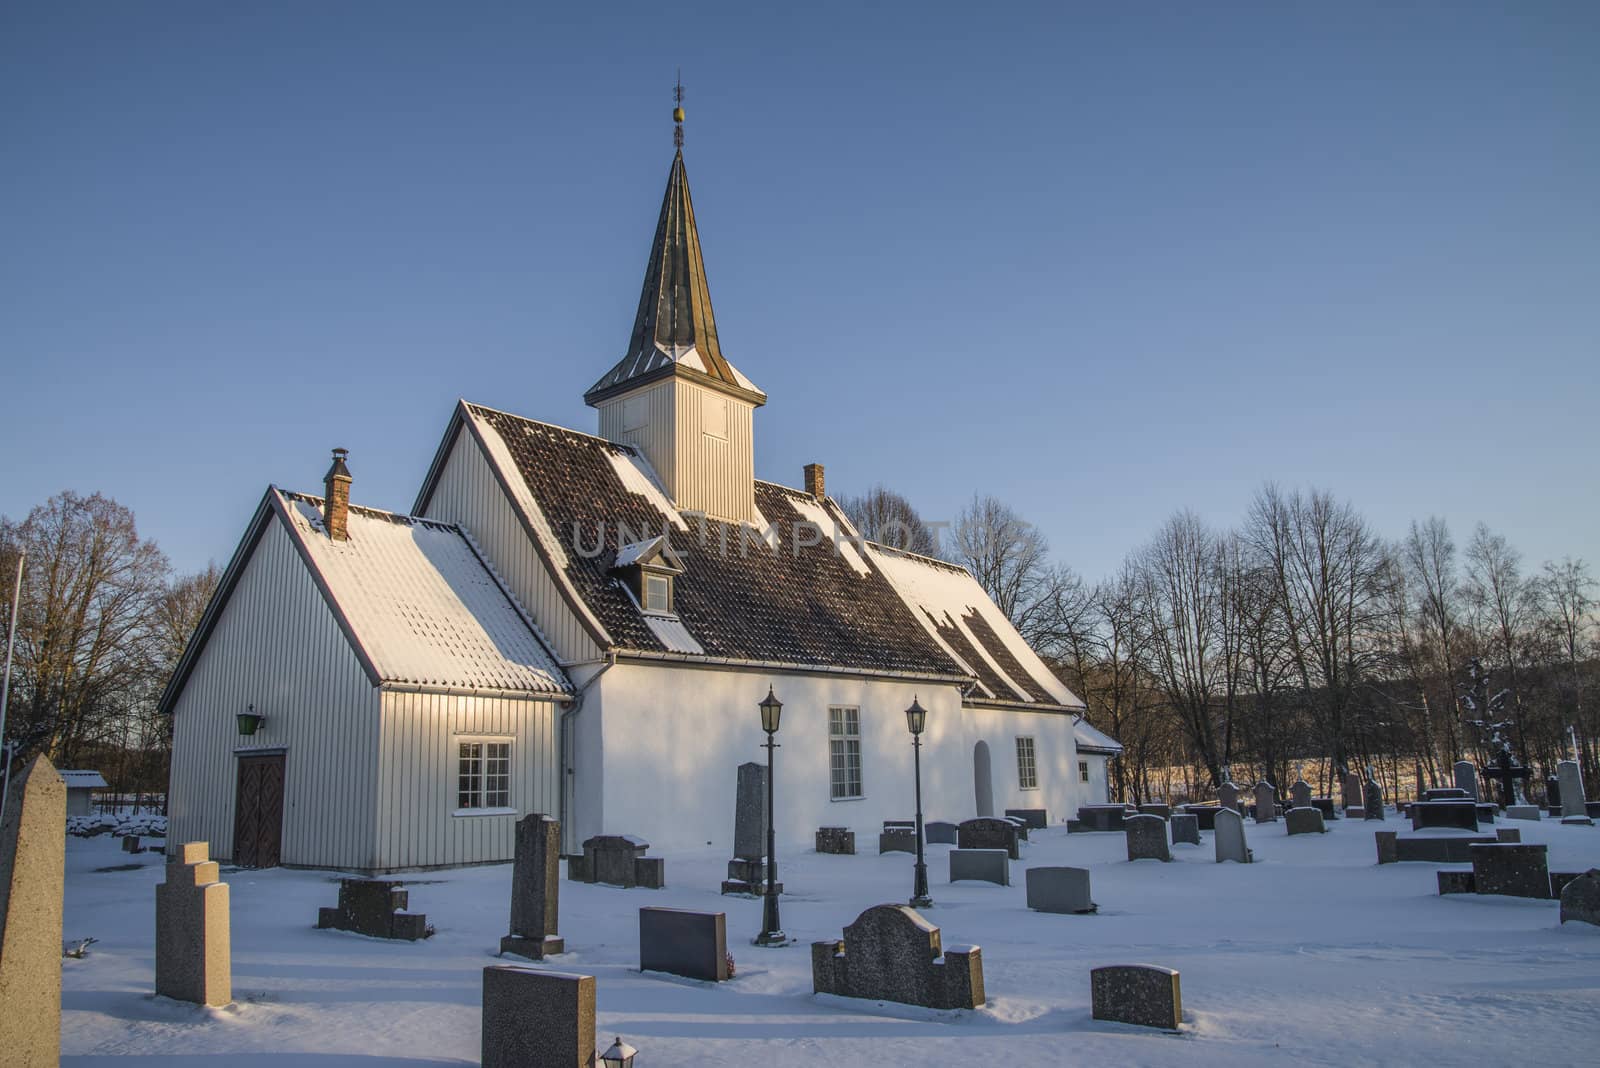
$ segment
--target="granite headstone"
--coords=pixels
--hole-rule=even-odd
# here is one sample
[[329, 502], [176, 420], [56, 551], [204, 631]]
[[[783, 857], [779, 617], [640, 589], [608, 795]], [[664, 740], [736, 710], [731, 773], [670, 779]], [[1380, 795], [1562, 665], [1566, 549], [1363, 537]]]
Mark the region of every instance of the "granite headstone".
[[812, 943], [813, 991], [840, 996], [890, 1001], [939, 1009], [976, 1008], [985, 1003], [981, 951], [977, 946], [942, 946], [939, 929], [908, 906], [888, 904], [869, 908], [844, 930], [844, 940]]
[[1090, 895], [1090, 873], [1088, 869], [1062, 866], [1028, 868], [1025, 873], [1027, 906], [1031, 909], [1051, 913], [1085, 914], [1094, 912], [1097, 908]]
[[1179, 813], [1171, 816], [1170, 825], [1171, 843], [1175, 845], [1181, 843], [1201, 845], [1199, 818], [1191, 813]]
[[47, 757], [39, 754], [11, 780], [4, 810], [0, 815], [0, 1059], [23, 1066], [57, 1066], [60, 1054], [64, 860], [67, 792], [65, 783]]
[[167, 861], [164, 882], [155, 886], [156, 943], [155, 994], [201, 1005], [222, 1006], [231, 1002], [230, 894], [228, 884], [219, 881], [219, 865], [209, 859], [208, 843], [202, 842], [184, 843]]
[[1127, 857], [1129, 861], [1148, 859], [1171, 861], [1165, 823], [1159, 816], [1140, 814], [1126, 819], [1124, 824], [1126, 840]]
[[546, 971], [520, 966], [500, 965], [483, 968], [480, 1062], [483, 1068], [593, 1068], [595, 1064], [595, 979], [591, 976]]
[[1179, 972], [1168, 968], [1141, 964], [1098, 967], [1091, 970], [1092, 1016], [1097, 1019], [1171, 1030], [1180, 1030], [1182, 1018]]
[[516, 823], [509, 933], [500, 940], [500, 954], [511, 953], [534, 960], [542, 960], [545, 956], [564, 952], [564, 941], [558, 934], [560, 824], [556, 819], [540, 814], [529, 814]]
[[1570, 920], [1600, 926], [1600, 869], [1592, 868], [1567, 883], [1560, 893], [1560, 921], [1563, 925]]
[[1241, 863], [1250, 863], [1253, 855], [1247, 845], [1243, 817], [1229, 809], [1223, 809], [1217, 813], [1214, 836], [1215, 853], [1217, 862], [1233, 861]]
[[724, 913], [707, 913], [686, 909], [651, 906], [639, 909], [640, 971], [659, 971], [707, 981], [723, 981], [728, 979], [728, 959]]

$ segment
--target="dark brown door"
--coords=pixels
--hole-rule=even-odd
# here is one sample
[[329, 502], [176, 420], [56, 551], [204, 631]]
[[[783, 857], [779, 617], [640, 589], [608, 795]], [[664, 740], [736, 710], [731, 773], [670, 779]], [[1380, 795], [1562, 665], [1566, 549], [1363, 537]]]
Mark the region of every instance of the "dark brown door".
[[248, 868], [265, 868], [279, 865], [281, 860], [282, 817], [283, 813], [285, 755], [279, 753], [254, 756], [242, 756], [238, 759], [233, 861], [235, 865]]

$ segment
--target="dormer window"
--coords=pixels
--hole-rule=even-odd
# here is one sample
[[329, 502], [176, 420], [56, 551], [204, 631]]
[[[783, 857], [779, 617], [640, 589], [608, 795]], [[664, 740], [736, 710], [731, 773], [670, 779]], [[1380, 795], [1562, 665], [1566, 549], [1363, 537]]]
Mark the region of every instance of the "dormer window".
[[644, 541], [627, 544], [619, 549], [611, 571], [629, 591], [640, 608], [647, 613], [669, 615], [674, 613], [674, 580], [685, 572], [681, 560], [672, 549], [664, 535]]

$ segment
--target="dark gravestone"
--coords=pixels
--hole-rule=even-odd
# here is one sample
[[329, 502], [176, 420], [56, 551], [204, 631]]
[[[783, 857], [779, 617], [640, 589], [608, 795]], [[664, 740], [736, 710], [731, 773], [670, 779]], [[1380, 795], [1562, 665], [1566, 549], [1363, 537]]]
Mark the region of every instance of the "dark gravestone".
[[1040, 808], [1036, 809], [1005, 809], [1004, 816], [1021, 819], [1026, 827], [1036, 829], [1045, 829], [1047, 825], [1047, 810]]
[[1165, 820], [1171, 817], [1171, 805], [1155, 803], [1148, 803], [1138, 806], [1139, 813], [1143, 815], [1152, 815]]
[[1453, 767], [1454, 781], [1456, 788], [1463, 790], [1467, 796], [1474, 800], [1479, 800], [1476, 766], [1473, 762], [1466, 760], [1456, 761]]
[[765, 838], [767, 819], [766, 801], [767, 797], [767, 769], [762, 763], [748, 762], [737, 766], [734, 843], [734, 858], [749, 860], [762, 860], [765, 856]]
[[1439, 895], [1462, 894], [1476, 893], [1474, 874], [1473, 871], [1451, 870], [1439, 870], [1436, 874]]
[[1476, 893], [1543, 899], [1550, 898], [1550, 879], [1547, 860], [1547, 846], [1543, 844], [1496, 844], [1475, 844], [1470, 847]]
[[483, 1068], [592, 1068], [595, 1064], [595, 978], [503, 965], [483, 968], [483, 983], [480, 1062]]
[[[729, 862], [728, 869], [729, 878], [723, 881], [720, 889], [723, 894], [761, 895], [765, 892], [766, 865], [764, 860], [746, 860], [736, 859]], [[783, 884], [779, 882], [774, 885], [775, 892], [781, 894], [783, 890]], [[653, 858], [641, 858], [645, 861], [649, 861]]]
[[989, 817], [981, 817], [961, 822], [958, 826], [958, 845], [960, 849], [1005, 849], [1011, 860], [1021, 859], [1017, 827], [1007, 820]]
[[558, 915], [560, 828], [558, 821], [541, 814], [530, 814], [516, 823], [515, 847], [510, 914], [510, 933], [500, 940], [500, 951], [539, 961], [548, 955], [564, 952], [564, 940], [558, 936]]
[[1170, 1030], [1179, 1030], [1182, 1016], [1179, 973], [1175, 970], [1149, 965], [1122, 965], [1096, 968], [1091, 971], [1092, 1018]]
[[1365, 795], [1363, 809], [1363, 815], [1366, 820], [1374, 820], [1381, 821], [1385, 820], [1385, 812], [1382, 788], [1375, 780], [1368, 779], [1363, 787]]
[[1375, 834], [1379, 864], [1402, 862], [1445, 863], [1471, 863], [1471, 846], [1478, 844], [1497, 844], [1499, 838], [1477, 835], [1410, 837], [1400, 837], [1397, 832], [1379, 832]]
[[1126, 849], [1128, 861], [1151, 859], [1165, 862], [1171, 859], [1167, 838], [1165, 822], [1156, 816], [1140, 814], [1128, 818], [1125, 822]]
[[1201, 845], [1199, 822], [1198, 817], [1188, 813], [1180, 813], [1172, 816], [1170, 822], [1171, 843], [1175, 845], [1181, 843]]
[[1215, 823], [1220, 806], [1206, 805], [1186, 805], [1184, 809], [1185, 813], [1192, 816], [1196, 819], [1199, 831], [1214, 831]]
[[1126, 807], [1121, 805], [1084, 805], [1078, 809], [1077, 829], [1093, 832], [1101, 832], [1122, 831], [1123, 821], [1128, 811]]
[[879, 905], [868, 909], [844, 930], [844, 940], [812, 943], [814, 992], [841, 996], [890, 1001], [939, 1009], [975, 1008], [985, 1004], [981, 952], [976, 946], [942, 948], [940, 931], [906, 905]]
[[1254, 787], [1255, 807], [1255, 820], [1257, 824], [1276, 821], [1276, 802], [1275, 791], [1271, 784], [1263, 781]]
[[1496, 828], [1496, 840], [1501, 843], [1508, 844], [1519, 844], [1521, 841], [1521, 833], [1520, 829], [1512, 828]]
[[884, 821], [879, 841], [879, 855], [890, 852], [898, 852], [915, 853], [917, 849], [917, 839], [914, 821]]
[[1364, 806], [1363, 784], [1359, 775], [1353, 772], [1346, 772], [1341, 776], [1342, 788], [1342, 803], [1347, 815], [1354, 815], [1351, 810], [1359, 810]]
[[1567, 882], [1560, 892], [1560, 922], [1576, 921], [1600, 926], [1600, 869], [1591, 869]]
[[1325, 820], [1334, 820], [1339, 818], [1333, 799], [1326, 797], [1315, 797], [1311, 799], [1312, 807], [1321, 812]]
[[949, 852], [950, 881], [972, 880], [989, 882], [1004, 886], [1009, 886], [1009, 857], [1003, 849], [974, 849], [970, 850], [957, 848]]
[[408, 913], [409, 896], [401, 881], [358, 879], [341, 879], [337, 907], [319, 909], [318, 928], [343, 930], [378, 938], [414, 940], [430, 936], [434, 931], [427, 925], [425, 915]]
[[1086, 914], [1096, 911], [1097, 907], [1090, 897], [1090, 873], [1087, 869], [1061, 866], [1029, 868], [1025, 871], [1027, 905], [1030, 909], [1052, 913]]
[[677, 908], [645, 907], [639, 910], [640, 971], [659, 971], [709, 981], [723, 981], [729, 978], [724, 914], [700, 912]]
[[569, 859], [569, 879], [591, 883], [599, 883], [628, 888], [639, 886], [655, 889], [664, 888], [664, 859], [644, 857], [650, 845], [632, 835], [599, 835], [583, 842], [583, 857]]
[[1003, 817], [1017, 828], [1018, 837], [1020, 841], [1029, 841], [1029, 828], [1027, 822], [1020, 817], [1010, 816]]
[[844, 827], [821, 827], [815, 833], [815, 851], [822, 854], [845, 855], [854, 855], [856, 851], [854, 832]]
[[924, 831], [926, 844], [942, 844], [957, 845], [959, 840], [957, 824], [948, 822], [936, 821], [925, 824]]
[[122, 848], [125, 853], [134, 854], [141, 854], [146, 851], [139, 836], [135, 835], [127, 835], [122, 838]]
[[1575, 880], [1582, 877], [1583, 873], [1575, 872], [1550, 872], [1550, 895], [1552, 899], [1559, 900], [1568, 885]]
[[1413, 831], [1428, 828], [1443, 828], [1476, 831], [1479, 826], [1477, 807], [1475, 801], [1467, 800], [1436, 800], [1415, 802], [1409, 807]]
[[1476, 800], [1466, 790], [1455, 787], [1442, 788], [1425, 789], [1421, 800], [1427, 802], [1453, 800]]
[[1326, 831], [1323, 813], [1314, 807], [1296, 807], [1287, 811], [1285, 818], [1288, 835], [1294, 835], [1316, 833], [1320, 834]]

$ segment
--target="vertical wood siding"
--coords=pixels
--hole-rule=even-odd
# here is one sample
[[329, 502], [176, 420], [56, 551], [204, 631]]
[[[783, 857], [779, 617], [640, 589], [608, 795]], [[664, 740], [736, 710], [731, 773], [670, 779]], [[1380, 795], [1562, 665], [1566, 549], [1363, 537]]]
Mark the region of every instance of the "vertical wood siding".
[[599, 651], [569, 606], [543, 564], [477, 443], [465, 428], [456, 439], [425, 513], [428, 517], [456, 524], [470, 532], [503, 580], [538, 625], [560, 659], [567, 662], [594, 659]]
[[[749, 404], [687, 382], [677, 382], [675, 498], [680, 508], [703, 511], [712, 516], [738, 521], [753, 520], [755, 513], [753, 486], [753, 408]], [[712, 399], [726, 402], [728, 436], [725, 440], [703, 433], [702, 406]]]
[[[214, 857], [232, 857], [237, 751], [285, 749], [286, 753], [282, 862], [291, 865], [363, 868], [372, 866], [377, 782], [378, 696], [278, 519], [273, 516], [174, 707], [174, 733], [169, 810], [172, 842], [207, 840]], [[266, 719], [258, 734], [246, 738], [238, 734], [236, 716], [251, 704]]]
[[[558, 778], [555, 703], [544, 700], [463, 696], [386, 691], [382, 698], [382, 732], [378, 803], [378, 868], [391, 869], [506, 861], [515, 857], [514, 822], [528, 813], [558, 814]], [[476, 736], [511, 740], [511, 804], [516, 814], [455, 816], [457, 777], [456, 742]]]
[[[668, 379], [640, 393], [614, 398], [599, 409], [599, 436], [611, 441], [636, 446], [644, 453], [670, 497], [677, 500], [676, 485], [678, 473], [675, 464], [675, 419], [674, 380]], [[634, 405], [643, 405], [643, 425], [630, 428], [626, 414]]]

